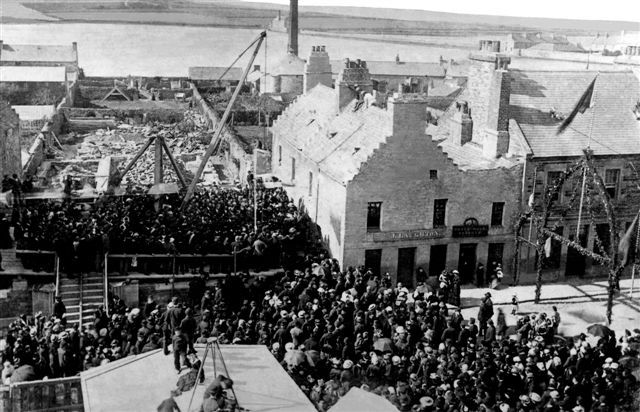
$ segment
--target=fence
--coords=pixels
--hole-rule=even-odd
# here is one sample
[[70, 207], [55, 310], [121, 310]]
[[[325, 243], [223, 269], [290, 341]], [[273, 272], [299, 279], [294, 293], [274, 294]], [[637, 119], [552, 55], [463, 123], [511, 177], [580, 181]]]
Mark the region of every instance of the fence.
[[0, 410], [4, 411], [21, 412], [31, 411], [46, 412], [50, 411], [83, 412], [84, 410], [80, 376], [74, 377], [15, 383], [7, 387], [0, 388], [1, 406]]
[[192, 273], [198, 273], [202, 270], [212, 273], [230, 273], [245, 268], [244, 259], [234, 259], [234, 254], [161, 254], [108, 254], [106, 265], [108, 273], [119, 273], [124, 276], [130, 272], [166, 274], [176, 275]]

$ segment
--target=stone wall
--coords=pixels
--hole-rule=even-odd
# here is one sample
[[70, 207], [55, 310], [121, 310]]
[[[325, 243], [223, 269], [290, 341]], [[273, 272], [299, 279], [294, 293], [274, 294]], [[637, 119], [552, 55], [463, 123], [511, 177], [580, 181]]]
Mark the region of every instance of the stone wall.
[[[522, 166], [496, 169], [463, 172], [457, 168], [430, 137], [424, 134], [424, 119], [426, 111], [424, 105], [413, 103], [394, 103], [390, 109], [394, 111], [394, 133], [369, 158], [352, 181], [348, 183], [346, 204], [344, 250], [344, 265], [359, 265], [364, 263], [366, 249], [382, 249], [382, 272], [387, 271], [396, 276], [399, 248], [416, 247], [415, 265], [429, 271], [431, 245], [447, 245], [446, 264], [448, 269], [457, 269], [461, 244], [476, 244], [476, 263], [487, 264], [489, 243], [502, 243], [504, 248], [502, 261], [505, 267], [513, 255], [513, 223], [519, 207], [520, 193], [517, 189], [508, 191], [503, 188], [519, 188], [522, 175]], [[380, 232], [399, 232], [425, 229], [418, 239], [399, 237], [394, 239], [367, 231], [367, 202], [382, 202]], [[489, 225], [488, 236], [457, 238], [452, 238], [452, 225], [463, 225], [467, 218], [475, 218], [480, 225]], [[441, 228], [433, 228], [434, 199], [447, 199], [445, 226]], [[491, 226], [492, 202], [505, 202], [501, 226]], [[437, 170], [437, 179], [430, 179], [430, 170]]]
[[1, 101], [0, 114], [3, 117], [0, 120], [0, 176], [6, 175], [21, 174], [21, 158], [20, 135], [20, 124], [19, 117], [7, 102]]
[[66, 103], [66, 99], [64, 99], [58, 106], [55, 113], [52, 117], [50, 121], [46, 123], [28, 150], [28, 157], [22, 169], [23, 175], [35, 175], [39, 166], [41, 165], [44, 160], [46, 148], [46, 145], [51, 143], [52, 138], [51, 133], [55, 134], [55, 136], [59, 136], [65, 124], [65, 116], [61, 113], [61, 109]]
[[14, 318], [22, 314], [32, 314], [32, 293], [26, 280], [19, 280], [15, 279], [13, 281], [11, 289], [8, 290], [6, 298], [0, 300], [0, 313], [2, 318]]
[[[346, 187], [327, 174], [321, 171], [316, 163], [305, 156], [284, 137], [274, 133], [272, 151], [272, 173], [284, 182], [283, 186], [289, 196], [299, 208], [304, 209], [312, 220], [320, 226], [325, 247], [331, 252], [332, 256], [342, 262], [343, 257], [344, 233], [344, 222], [346, 198]], [[292, 165], [295, 161], [295, 179], [292, 179]]]
[[[226, 171], [229, 172], [234, 180], [239, 180], [242, 184], [246, 183], [247, 172], [251, 169], [253, 160], [250, 149], [244, 143], [230, 128], [224, 127], [221, 133], [222, 144], [219, 149], [222, 151], [224, 164]], [[193, 96], [192, 100], [195, 107], [206, 117], [210, 129], [215, 129], [219, 123], [220, 119], [213, 109], [209, 106], [205, 99], [201, 96], [195, 85], [191, 83], [191, 88], [193, 91]]]

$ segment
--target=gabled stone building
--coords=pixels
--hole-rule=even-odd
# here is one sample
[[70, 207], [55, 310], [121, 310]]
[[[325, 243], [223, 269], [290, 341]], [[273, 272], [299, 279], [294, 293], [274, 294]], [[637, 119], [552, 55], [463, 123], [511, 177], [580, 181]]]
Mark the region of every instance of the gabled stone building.
[[272, 170], [284, 181], [286, 189], [321, 227], [325, 242], [334, 256], [345, 266], [365, 265], [375, 271], [390, 272], [395, 279], [406, 285], [415, 285], [415, 270], [420, 266], [434, 276], [446, 268], [460, 270], [463, 282], [485, 283], [486, 279], [475, 279], [477, 263], [508, 262], [513, 253], [512, 221], [520, 205], [523, 145], [518, 134], [511, 140], [508, 129], [509, 82], [506, 61], [495, 60], [490, 62], [480, 62], [478, 81], [470, 83], [457, 104], [452, 105], [440, 127], [432, 131], [427, 129], [427, 98], [420, 94], [397, 94], [384, 103], [373, 98], [371, 76], [364, 61], [347, 61], [337, 79], [335, 90], [320, 82], [286, 109], [273, 125]]

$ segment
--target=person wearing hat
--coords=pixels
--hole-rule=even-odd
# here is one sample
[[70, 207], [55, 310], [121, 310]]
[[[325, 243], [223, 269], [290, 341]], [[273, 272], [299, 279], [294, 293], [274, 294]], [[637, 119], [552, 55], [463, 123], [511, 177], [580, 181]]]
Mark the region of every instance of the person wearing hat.
[[193, 316], [193, 311], [191, 308], [187, 308], [185, 312], [185, 316], [180, 323], [180, 328], [182, 332], [187, 340], [188, 344], [188, 353], [195, 353], [194, 344], [196, 337], [196, 333], [198, 326], [197, 322]]
[[53, 309], [54, 317], [57, 319], [62, 319], [66, 312], [66, 307], [62, 300], [61, 296], [56, 296], [54, 305]]
[[213, 412], [221, 410], [235, 410], [236, 403], [235, 399], [231, 399], [227, 397], [227, 390], [230, 390], [233, 386], [233, 380], [232, 380], [224, 375], [218, 375], [206, 389], [203, 395], [203, 403], [201, 409], [202, 412]]
[[424, 396], [419, 399], [420, 407], [419, 411], [423, 412], [432, 411], [434, 406], [434, 401], [432, 397], [428, 396]]
[[487, 325], [488, 320], [491, 319], [494, 313], [493, 307], [493, 303], [491, 299], [491, 293], [486, 291], [485, 295], [481, 301], [477, 317], [479, 322], [479, 333], [484, 335]]
[[187, 355], [188, 345], [188, 340], [182, 332], [182, 331], [179, 327], [175, 329], [174, 335], [172, 340], [174, 360], [174, 367], [179, 375], [182, 369], [181, 362], [188, 368], [192, 366], [189, 360]]

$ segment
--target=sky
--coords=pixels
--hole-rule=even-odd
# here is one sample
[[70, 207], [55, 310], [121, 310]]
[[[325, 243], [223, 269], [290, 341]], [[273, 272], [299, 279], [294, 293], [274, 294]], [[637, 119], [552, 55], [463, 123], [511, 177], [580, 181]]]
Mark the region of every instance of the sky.
[[[343, 6], [376, 7], [407, 9], [420, 9], [434, 11], [473, 14], [532, 17], [562, 18], [596, 20], [640, 21], [640, 1], [636, 0], [497, 0], [396, 0], [392, 1], [386, 0], [299, 0], [299, 6]], [[288, 4], [289, 0], [248, 0], [255, 2]]]

